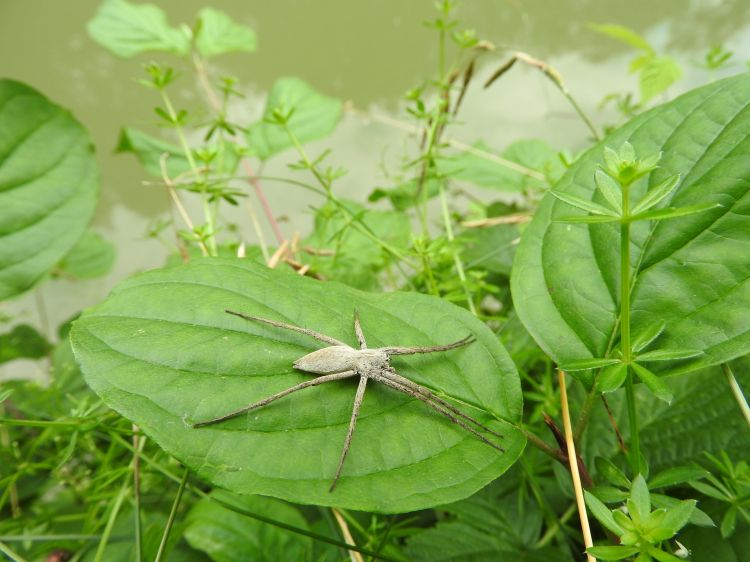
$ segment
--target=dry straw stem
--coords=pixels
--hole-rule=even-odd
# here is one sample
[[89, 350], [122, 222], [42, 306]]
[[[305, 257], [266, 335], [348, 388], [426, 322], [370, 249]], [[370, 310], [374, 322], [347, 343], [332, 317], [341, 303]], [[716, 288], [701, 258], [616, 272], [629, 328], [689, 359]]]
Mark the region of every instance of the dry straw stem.
[[[345, 542], [350, 545], [355, 546], [356, 544], [345, 520], [341, 514], [337, 509], [333, 508], [331, 510], [341, 530]], [[352, 550], [348, 550], [352, 562], [364, 562], [362, 555], [358, 551]]]
[[[578, 466], [568, 403], [565, 381], [565, 371], [558, 370], [563, 422], [568, 454], [568, 460], [573, 482], [575, 496], [578, 507], [580, 522], [585, 546], [587, 549], [593, 546], [593, 542], [589, 525]], [[586, 554], [588, 562], [596, 562], [596, 559], [590, 553]]]

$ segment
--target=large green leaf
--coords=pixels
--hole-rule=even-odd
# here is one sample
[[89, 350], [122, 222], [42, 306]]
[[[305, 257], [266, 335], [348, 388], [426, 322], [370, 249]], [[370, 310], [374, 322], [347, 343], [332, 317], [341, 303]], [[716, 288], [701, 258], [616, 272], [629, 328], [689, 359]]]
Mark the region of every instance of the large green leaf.
[[287, 77], [278, 79], [272, 87], [267, 100], [263, 118], [248, 129], [247, 138], [250, 150], [264, 161], [274, 155], [293, 146], [293, 142], [283, 126], [269, 121], [277, 110], [291, 115], [287, 125], [298, 141], [303, 143], [326, 136], [334, 130], [341, 116], [342, 104], [340, 100], [323, 95], [298, 78]]
[[[641, 157], [664, 151], [659, 168], [633, 186], [633, 202], [642, 196], [647, 186], [655, 186], [671, 175], [680, 174], [684, 180], [664, 204], [679, 207], [708, 203], [723, 205], [698, 214], [660, 222], [644, 221], [633, 225], [631, 249], [632, 267], [637, 270], [631, 296], [632, 332], [635, 338], [663, 320], [666, 328], [648, 349], [701, 349], [704, 354], [678, 362], [670, 361], [651, 364], [657, 372], [681, 373], [726, 361], [750, 351], [750, 330], [746, 319], [750, 303], [750, 210], [750, 135], [750, 75], [746, 74], [710, 84], [644, 114], [619, 129], [578, 159], [554, 190], [588, 200], [603, 202], [594, 182], [595, 171], [602, 162], [604, 146], [618, 148], [627, 140]], [[583, 213], [564, 202], [547, 195], [523, 236], [515, 259], [511, 284], [517, 313], [542, 348], [559, 363], [603, 356], [614, 339], [619, 313], [619, 226], [610, 224], [574, 225], [555, 222], [558, 217]]]
[[10, 80], [0, 80], [0, 301], [21, 293], [35, 284], [67, 254], [82, 235], [94, 211], [98, 193], [98, 172], [90, 138], [84, 129], [67, 111], [52, 103], [29, 86]]
[[104, 0], [95, 16], [87, 25], [88, 32], [94, 40], [118, 56], [126, 58], [148, 51], [168, 51], [182, 56], [190, 51], [190, 39], [189, 32], [169, 26], [165, 12], [159, 7], [152, 4], [135, 4], [122, 0]]
[[[142, 427], [161, 446], [212, 483], [239, 493], [259, 493], [298, 502], [383, 512], [401, 512], [429, 507], [467, 497], [505, 471], [519, 456], [526, 441], [514, 426], [521, 416], [520, 385], [516, 369], [493, 333], [466, 311], [435, 298], [409, 293], [369, 294], [335, 283], [322, 283], [291, 273], [277, 271], [240, 259], [206, 259], [182, 266], [148, 272], [123, 282], [104, 303], [86, 312], [74, 325], [71, 335], [74, 351], [90, 386], [113, 408]], [[470, 332], [478, 341], [467, 347], [442, 354], [394, 358], [394, 367], [406, 377], [439, 391], [468, 413], [503, 434], [503, 455], [412, 398], [373, 383], [367, 392], [347, 462], [335, 492], [329, 492], [349, 420], [356, 384], [348, 380], [298, 392], [265, 408], [216, 425], [193, 429], [189, 422], [211, 419], [312, 377], [291, 368], [294, 360], [321, 346], [311, 338], [227, 315], [225, 308], [290, 322], [354, 344], [353, 313], [358, 310], [369, 345], [426, 345], [455, 341]]]

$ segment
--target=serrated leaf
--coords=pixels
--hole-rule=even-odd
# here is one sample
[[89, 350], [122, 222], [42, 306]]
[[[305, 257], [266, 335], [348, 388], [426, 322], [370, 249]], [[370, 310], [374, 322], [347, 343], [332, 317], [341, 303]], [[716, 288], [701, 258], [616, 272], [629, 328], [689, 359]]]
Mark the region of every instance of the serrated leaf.
[[680, 178], [679, 174], [670, 176], [652, 189], [651, 187], [637, 204], [636, 204], [632, 210], [632, 215], [637, 215], [655, 206], [671, 193], [677, 186], [679, 184]]
[[601, 372], [597, 379], [597, 387], [601, 393], [606, 393], [613, 392], [621, 387], [627, 376], [627, 366], [622, 363], [609, 366]]
[[247, 138], [249, 147], [262, 161], [293, 146], [293, 143], [283, 126], [266, 121], [280, 109], [292, 113], [287, 124], [299, 142], [304, 143], [327, 136], [333, 131], [341, 118], [342, 104], [340, 100], [323, 95], [298, 78], [280, 78], [273, 84], [267, 100], [263, 118], [248, 129]]
[[621, 360], [616, 358], [590, 358], [592, 359], [587, 359], [570, 362], [560, 366], [560, 369], [566, 371], [575, 371], [599, 368], [621, 363]]
[[613, 512], [596, 497], [588, 491], [584, 489], [584, 495], [586, 504], [594, 517], [609, 530], [619, 536], [623, 534], [625, 530], [614, 520]]
[[231, 52], [255, 52], [257, 42], [255, 33], [251, 28], [236, 23], [225, 13], [210, 7], [205, 7], [200, 10], [197, 21], [194, 40], [196, 49], [204, 57], [210, 57]]
[[698, 466], [674, 466], [659, 473], [649, 480], [650, 489], [655, 489], [663, 487], [668, 487], [687, 482], [693, 480], [697, 480], [705, 477], [708, 473], [706, 470]]
[[618, 218], [620, 216], [612, 210], [602, 205], [568, 194], [553, 190], [548, 192], [556, 198], [566, 203], [579, 209], [599, 215]]
[[[663, 150], [659, 173], [667, 176], [681, 173], [683, 179], [669, 201], [672, 206], [685, 208], [720, 201], [724, 206], [679, 220], [631, 224], [631, 263], [638, 264], [631, 291], [631, 333], [637, 334], [660, 320], [666, 324], [658, 345], [666, 349], [700, 349], [705, 353], [675, 365], [668, 361], [654, 367], [659, 372], [684, 373], [724, 362], [750, 352], [750, 338], [745, 311], [750, 309], [750, 283], [745, 256], [750, 255], [750, 216], [744, 211], [750, 186], [743, 178], [750, 177], [750, 137], [737, 133], [750, 128], [750, 75], [744, 74], [710, 84], [642, 114], [613, 133], [604, 142], [609, 146], [618, 146], [629, 139], [639, 156]], [[617, 224], [575, 228], [554, 222], [560, 216], [570, 214], [565, 204], [547, 196], [525, 229], [515, 257], [510, 284], [518, 316], [543, 350], [559, 365], [586, 356], [604, 356], [617, 339], [619, 310], [620, 232]], [[594, 173], [605, 157], [614, 162], [612, 154], [598, 146], [579, 157], [555, 187], [555, 192], [591, 199], [595, 191]], [[631, 185], [632, 198], [637, 201], [646, 190], [644, 181]]]
[[[379, 512], [402, 512], [430, 507], [467, 497], [503, 473], [520, 456], [525, 438], [512, 424], [521, 419], [521, 397], [518, 373], [493, 332], [468, 312], [439, 299], [412, 293], [367, 294], [333, 282], [323, 283], [289, 272], [273, 270], [245, 260], [214, 259], [192, 261], [184, 266], [150, 271], [123, 282], [103, 303], [87, 311], [72, 325], [71, 342], [86, 380], [108, 405], [139, 425], [155, 442], [211, 483], [237, 493], [257, 493], [305, 503]], [[477, 342], [442, 357], [431, 355], [394, 358], [394, 367], [400, 374], [435, 390], [469, 414], [503, 434], [504, 455], [433, 412], [424, 403], [375, 384], [368, 390], [347, 460], [335, 492], [329, 492], [350, 417], [356, 382], [344, 381], [300, 391], [260, 410], [196, 430], [188, 422], [214, 418], [312, 377], [293, 369], [292, 362], [321, 346], [310, 337], [245, 321], [225, 313], [225, 308], [290, 322], [354, 344], [353, 317], [356, 308], [370, 347], [386, 345], [431, 345], [475, 335]]]
[[606, 172], [601, 169], [597, 169], [595, 173], [595, 181], [597, 186], [607, 200], [618, 215], [622, 215], [622, 193], [620, 184]]
[[666, 515], [662, 521], [662, 526], [669, 528], [673, 536], [688, 523], [696, 507], [697, 502], [694, 500], [685, 500], [667, 509]]
[[635, 215], [631, 215], [631, 222], [646, 220], [663, 220], [688, 216], [714, 209], [720, 208], [722, 205], [714, 204], [700, 204], [689, 206], [676, 208], [670, 207], [648, 211]]
[[617, 545], [619, 546], [598, 546], [590, 547], [585, 551], [597, 558], [604, 560], [622, 560], [630, 557], [640, 551], [639, 547]]
[[168, 51], [182, 56], [190, 51], [190, 38], [184, 31], [169, 26], [166, 15], [162, 9], [152, 4], [135, 4], [122, 0], [104, 0], [94, 18], [88, 22], [87, 29], [90, 36], [98, 43], [120, 57], [128, 58], [144, 52], [153, 51]]
[[678, 349], [660, 349], [638, 354], [637, 359], [640, 361], [666, 361], [686, 359], [688, 358], [695, 357], [702, 354], [701, 350]]
[[67, 274], [79, 279], [91, 279], [106, 275], [111, 269], [115, 261], [116, 252], [113, 244], [94, 232], [88, 230], [74, 247], [59, 263], [58, 267]]
[[668, 403], [671, 403], [673, 399], [673, 395], [669, 388], [659, 377], [643, 366], [637, 363], [630, 363], [633, 370], [637, 376], [649, 389], [656, 397]]
[[91, 141], [87, 133], [69, 112], [52, 103], [29, 86], [10, 80], [0, 80], [0, 202], [0, 301], [6, 300], [31, 288], [71, 250], [83, 234], [95, 208], [98, 195], [98, 171]]
[[658, 320], [644, 328], [633, 336], [631, 344], [633, 351], [637, 353], [646, 347], [656, 339], [663, 332], [666, 325], [663, 320]]

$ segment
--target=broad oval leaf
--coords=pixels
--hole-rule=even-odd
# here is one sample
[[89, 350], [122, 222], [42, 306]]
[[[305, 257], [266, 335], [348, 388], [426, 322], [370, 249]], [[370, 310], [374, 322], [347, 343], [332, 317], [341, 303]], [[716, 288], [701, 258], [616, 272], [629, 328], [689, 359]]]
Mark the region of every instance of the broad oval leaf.
[[341, 118], [342, 104], [340, 100], [323, 95], [299, 78], [287, 77], [276, 81], [272, 87], [267, 100], [263, 118], [248, 129], [247, 138], [250, 150], [262, 160], [266, 159], [293, 146], [293, 142], [283, 126], [266, 121], [275, 111], [292, 112], [287, 125], [299, 142], [303, 143], [326, 136], [333, 131]]
[[[211, 259], [141, 274], [122, 283], [104, 303], [86, 312], [70, 332], [73, 347], [88, 383], [110, 406], [132, 420], [167, 451], [214, 484], [239, 493], [261, 493], [297, 502], [382, 512], [403, 512], [439, 505], [467, 497], [505, 471], [519, 456], [526, 440], [515, 427], [521, 416], [520, 382], [515, 367], [494, 334], [468, 312], [438, 299], [411, 293], [368, 294], [336, 283], [322, 283], [291, 273], [275, 271], [245, 260]], [[322, 346], [310, 337], [250, 322], [224, 313], [226, 308], [306, 327], [354, 345], [353, 314], [357, 309], [370, 347], [389, 345], [428, 345], [451, 342], [472, 333], [478, 340], [469, 346], [446, 353], [397, 357], [392, 362], [399, 373], [444, 395], [461, 410], [503, 434], [503, 455], [414, 399], [374, 383], [369, 384], [347, 461], [335, 492], [329, 493], [349, 421], [356, 384], [354, 380], [330, 383], [295, 393], [266, 407], [219, 424], [193, 429], [190, 423], [220, 416], [314, 376], [292, 369], [293, 361]]]
[[87, 25], [88, 34], [98, 43], [120, 57], [128, 58], [147, 51], [163, 51], [172, 52], [178, 55], [186, 55], [190, 50], [190, 37], [184, 30], [171, 27], [168, 23], [166, 15], [160, 7], [152, 4], [134, 4], [124, 0], [104, 0], [95, 16]]
[[60, 273], [79, 279], [90, 279], [104, 276], [110, 271], [115, 262], [116, 252], [114, 245], [93, 231], [87, 231], [74, 247], [58, 264]]
[[90, 138], [85, 130], [67, 111], [52, 103], [31, 87], [12, 80], [0, 80], [0, 301], [21, 293], [30, 288], [70, 251], [83, 234], [95, 208], [98, 192], [98, 171]]
[[209, 7], [205, 7], [199, 13], [195, 34], [195, 47], [203, 57], [210, 57], [225, 53], [242, 51], [251, 52], [255, 50], [257, 41], [254, 31], [250, 28], [236, 23], [225, 13]]
[[[636, 273], [631, 298], [631, 331], [637, 335], [664, 321], [665, 329], [648, 349], [701, 349], [704, 354], [678, 362], [665, 362], [655, 366], [658, 372], [682, 373], [723, 362], [750, 351], [750, 338], [746, 312], [750, 306], [750, 233], [750, 135], [750, 75], [745, 74], [710, 84], [644, 114], [622, 127], [576, 161], [554, 190], [580, 198], [603, 200], [595, 188], [594, 173], [603, 162], [605, 146], [618, 147], [628, 140], [641, 157], [664, 151], [658, 168], [632, 187], [633, 202], [642, 197], [648, 186], [658, 185], [666, 178], [680, 173], [683, 182], [667, 199], [667, 206], [722, 205], [685, 217], [662, 221], [648, 221], [632, 224], [631, 263]], [[603, 357], [615, 342], [619, 307], [619, 224], [576, 225], [556, 223], [555, 218], [572, 213], [569, 205], [547, 195], [523, 236], [513, 265], [512, 290], [517, 313], [541, 347], [559, 363], [590, 357]]]

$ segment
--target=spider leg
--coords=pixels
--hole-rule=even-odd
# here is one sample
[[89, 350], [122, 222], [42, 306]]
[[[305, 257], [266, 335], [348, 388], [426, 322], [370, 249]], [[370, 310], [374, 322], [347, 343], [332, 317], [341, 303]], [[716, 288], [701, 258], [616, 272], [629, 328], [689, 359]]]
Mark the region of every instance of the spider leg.
[[297, 326], [269, 319], [249, 315], [227, 309], [225, 312], [242, 318], [248, 320], [264, 323], [277, 327], [304, 334], [331, 345], [344, 346], [348, 346], [348, 344], [342, 342], [330, 336]]
[[254, 409], [260, 408], [269, 404], [283, 397], [302, 389], [322, 384], [328, 382], [344, 379], [356, 375], [355, 371], [345, 371], [343, 372], [320, 376], [310, 380], [302, 382], [287, 389], [274, 394], [266, 398], [216, 418], [200, 422], [194, 423], [191, 427], [196, 428], [206, 426], [221, 422]]
[[[488, 440], [488, 439], [476, 430], [464, 422], [453, 415], [450, 411], [431, 401], [424, 396], [414, 391], [410, 388], [399, 383], [389, 378], [384, 378], [379, 381], [387, 386], [418, 399], [439, 413], [446, 417], [451, 421], [469, 432], [488, 445], [499, 451], [504, 453], [505, 449]], [[472, 419], [473, 422], [484, 429], [488, 429], [477, 421]]]
[[386, 371], [384, 376], [389, 379], [411, 389], [416, 392], [421, 394], [430, 400], [436, 403], [458, 416], [472, 423], [491, 434], [499, 438], [503, 438], [504, 436], [485, 426], [476, 420], [437, 395], [427, 388], [414, 382], [407, 378], [400, 375], [394, 371]]
[[477, 340], [471, 334], [462, 339], [452, 343], [443, 345], [426, 347], [388, 347], [380, 348], [389, 355], [406, 355], [413, 354], [430, 353], [450, 350], [470, 344]]
[[355, 398], [349, 426], [339, 462], [332, 485], [329, 489], [329, 493], [334, 491], [350, 447], [351, 442], [356, 423], [358, 417], [365, 392], [368, 379], [366, 376], [361, 376]]
[[361, 349], [366, 349], [367, 346], [364, 334], [362, 330], [359, 315], [355, 309], [354, 316], [354, 327], [357, 338]]

